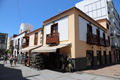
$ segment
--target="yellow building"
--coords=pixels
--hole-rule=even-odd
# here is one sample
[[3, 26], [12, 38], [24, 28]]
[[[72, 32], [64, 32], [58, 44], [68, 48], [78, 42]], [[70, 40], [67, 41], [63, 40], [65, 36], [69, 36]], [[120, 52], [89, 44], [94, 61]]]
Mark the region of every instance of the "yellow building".
[[106, 19], [96, 21], [91, 18], [77, 8], [75, 7], [74, 7], [58, 14], [43, 22], [44, 23], [43, 32], [44, 32], [43, 37], [43, 46], [39, 48], [32, 50], [32, 52], [45, 53], [43, 54], [49, 57], [49, 65], [47, 66], [51, 66], [55, 68], [55, 67], [60, 64], [56, 64], [56, 62], [58, 59], [58, 55], [69, 56], [71, 56], [72, 62], [72, 64], [75, 70], [78, 70], [85, 69], [85, 68], [99, 65], [108, 64], [111, 62], [112, 62], [111, 50], [110, 43], [110, 38], [109, 25], [108, 27], [109, 21]]

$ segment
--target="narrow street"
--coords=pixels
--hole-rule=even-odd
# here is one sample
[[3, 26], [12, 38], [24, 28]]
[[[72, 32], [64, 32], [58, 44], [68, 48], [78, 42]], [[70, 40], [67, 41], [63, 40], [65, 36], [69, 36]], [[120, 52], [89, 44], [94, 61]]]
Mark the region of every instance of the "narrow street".
[[24, 65], [17, 64], [16, 68], [13, 64], [13, 68], [12, 66], [11, 68], [9, 62], [6, 64], [4, 66], [2, 61], [0, 61], [0, 80], [120, 80], [120, 79], [116, 78], [110, 77], [101, 76], [93, 74], [85, 73], [84, 72], [79, 74], [75, 73], [62, 73], [49, 70], [44, 70], [38, 71], [34, 69], [32, 69], [28, 67], [22, 66]]

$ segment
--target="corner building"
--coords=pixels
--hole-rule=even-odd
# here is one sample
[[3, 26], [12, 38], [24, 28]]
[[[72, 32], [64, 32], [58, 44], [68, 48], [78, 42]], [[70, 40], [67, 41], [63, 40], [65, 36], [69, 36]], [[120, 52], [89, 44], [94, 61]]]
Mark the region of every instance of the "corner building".
[[84, 0], [82, 1], [81, 1], [75, 4], [75, 6], [81, 10], [95, 20], [98, 20], [107, 18], [110, 23], [108, 26], [109, 26], [110, 36], [111, 42], [112, 54], [113, 58], [113, 62], [119, 62], [120, 60], [120, 39], [119, 41], [120, 35], [119, 37], [120, 33], [120, 17], [116, 8], [115, 7], [114, 2], [113, 4], [113, 0]]
[[[44, 53], [48, 55], [54, 55], [58, 54], [63, 55], [69, 55], [71, 56], [73, 65], [75, 70], [80, 70], [90, 67], [102, 65], [108, 64], [112, 62], [111, 50], [110, 43], [110, 33], [108, 29], [107, 28], [107, 23], [109, 26], [109, 22], [106, 18], [98, 21], [93, 20], [92, 18], [88, 16], [76, 7], [73, 7], [63, 12], [58, 14], [43, 22], [44, 23], [43, 32], [43, 47], [38, 48], [40, 49], [35, 49], [31, 52], [35, 52]], [[55, 61], [54, 59], [53, 61]]]

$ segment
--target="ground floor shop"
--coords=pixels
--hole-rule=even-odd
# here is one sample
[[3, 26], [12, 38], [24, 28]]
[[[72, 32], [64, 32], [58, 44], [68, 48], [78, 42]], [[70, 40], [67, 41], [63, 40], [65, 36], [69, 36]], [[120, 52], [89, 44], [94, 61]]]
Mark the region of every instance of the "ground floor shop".
[[118, 48], [112, 48], [112, 62], [116, 63], [120, 62], [120, 49]]
[[[108, 48], [100, 47], [95, 47], [95, 49], [90, 49], [84, 48], [84, 45], [83, 48], [85, 49], [80, 48], [79, 50], [79, 54], [83, 54], [80, 56], [75, 56], [75, 59], [73, 56], [72, 50], [72, 46], [73, 45], [69, 44], [60, 45], [62, 44], [55, 46], [47, 46], [39, 47], [28, 52], [24, 52], [24, 64], [27, 66], [32, 67], [30, 68], [43, 69], [59, 70], [62, 71], [69, 71], [80, 70], [85, 69], [90, 67], [99, 66], [105, 65], [113, 63], [113, 54]], [[73, 54], [78, 55], [78, 53], [76, 52]]]

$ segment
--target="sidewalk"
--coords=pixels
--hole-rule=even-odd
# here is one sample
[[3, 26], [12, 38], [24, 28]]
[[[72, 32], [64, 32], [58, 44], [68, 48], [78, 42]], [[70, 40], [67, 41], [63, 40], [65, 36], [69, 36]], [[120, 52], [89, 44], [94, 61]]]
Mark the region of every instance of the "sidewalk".
[[83, 72], [92, 74], [96, 74], [105, 76], [109, 76], [113, 77], [120, 78], [120, 64], [113, 64], [115, 65], [106, 66], [101, 68], [88, 70], [83, 71], [79, 71], [76, 73]]
[[4, 62], [0, 61], [0, 80], [120, 80], [120, 79], [116, 78], [102, 76], [96, 75], [85, 73], [78, 74], [76, 73], [62, 73], [49, 70], [42, 70], [38, 71], [34, 69], [32, 69], [28, 67], [22, 66], [24, 65], [17, 64], [17, 66], [15, 67], [10, 67], [10, 64], [9, 63], [4, 65], [2, 63]]

